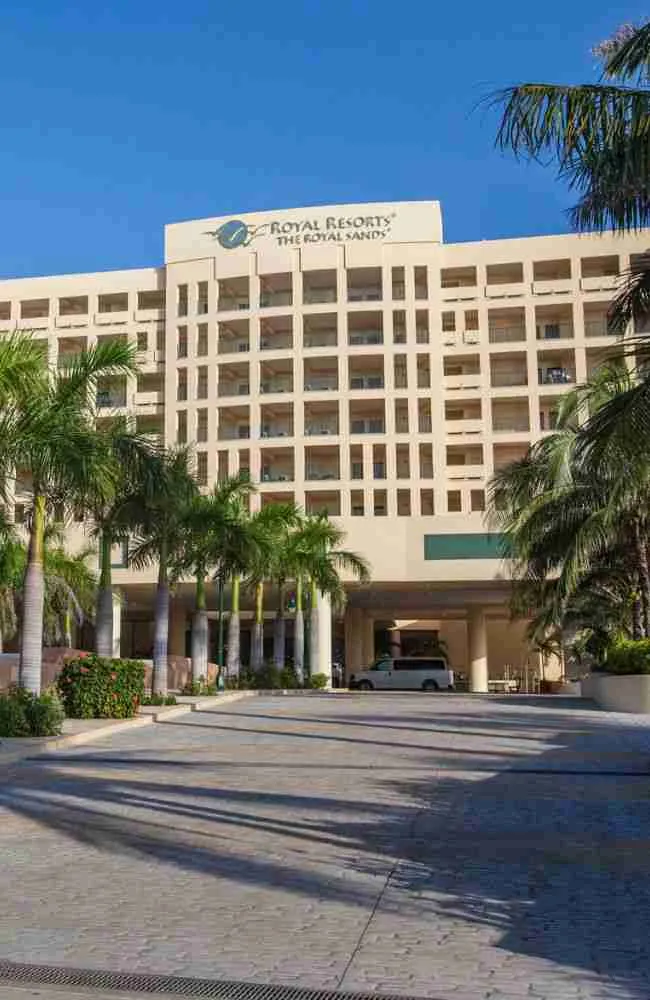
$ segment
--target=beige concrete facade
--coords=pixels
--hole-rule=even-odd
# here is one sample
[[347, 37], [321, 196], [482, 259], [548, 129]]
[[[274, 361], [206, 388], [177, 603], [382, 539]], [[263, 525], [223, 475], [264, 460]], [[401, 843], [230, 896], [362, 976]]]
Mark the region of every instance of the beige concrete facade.
[[[374, 573], [371, 588], [350, 588], [345, 645], [347, 667], [374, 655], [373, 622], [392, 628], [397, 620], [424, 621], [448, 643], [454, 666], [472, 673], [473, 685], [483, 690], [488, 677], [537, 665], [522, 643], [522, 627], [507, 624], [508, 578], [484, 523], [485, 489], [493, 470], [517, 457], [553, 427], [559, 395], [598, 367], [613, 342], [606, 332], [606, 308], [631, 254], [644, 251], [646, 236], [554, 236], [445, 245], [438, 202], [330, 206], [200, 220], [166, 226], [164, 266], [149, 269], [0, 281], [0, 332], [28, 328], [47, 342], [51, 363], [103, 338], [126, 338], [140, 345], [140, 375], [101, 387], [97, 419], [116, 411], [131, 414], [139, 428], [168, 443], [195, 442], [198, 478], [205, 485], [245, 468], [261, 486], [252, 506], [291, 498], [311, 512], [326, 509], [347, 531], [348, 545], [367, 557]], [[116, 581], [126, 594], [126, 622], [135, 621], [128, 649], [144, 645], [153, 576], [117, 566]], [[173, 643], [182, 644], [182, 616], [191, 608], [191, 594], [180, 588]], [[22, 515], [19, 482], [16, 515]]]

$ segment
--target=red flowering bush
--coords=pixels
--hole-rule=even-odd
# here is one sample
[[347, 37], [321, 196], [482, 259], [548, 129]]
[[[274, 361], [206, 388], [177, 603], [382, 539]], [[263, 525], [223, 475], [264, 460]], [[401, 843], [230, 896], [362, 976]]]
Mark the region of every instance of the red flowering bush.
[[74, 718], [128, 718], [136, 715], [144, 695], [145, 666], [141, 661], [104, 658], [91, 654], [67, 660], [57, 680], [57, 685], [67, 716]]

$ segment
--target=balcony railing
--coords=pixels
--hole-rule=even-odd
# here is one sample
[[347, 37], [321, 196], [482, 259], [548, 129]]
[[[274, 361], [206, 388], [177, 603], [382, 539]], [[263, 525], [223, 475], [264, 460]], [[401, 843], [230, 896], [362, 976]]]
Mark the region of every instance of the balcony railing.
[[271, 380], [263, 380], [261, 384], [260, 389], [263, 394], [276, 393], [291, 393], [293, 390], [292, 380]]
[[224, 340], [219, 343], [218, 354], [239, 353], [246, 353], [250, 351], [250, 344], [248, 340], [242, 340], [238, 341], [232, 340]]
[[334, 303], [337, 301], [337, 290], [334, 286], [333, 288], [309, 289], [305, 289], [303, 298], [304, 304], [310, 305], [311, 304]]
[[336, 391], [338, 387], [338, 380], [334, 377], [319, 377], [307, 377], [304, 386], [304, 391]]
[[585, 320], [585, 335], [588, 337], [605, 336], [612, 335], [613, 331], [608, 330], [607, 320], [605, 316], [601, 318], [589, 320]]
[[292, 345], [292, 339], [291, 334], [282, 335], [278, 334], [273, 336], [264, 336], [260, 338], [260, 350], [265, 351], [291, 349]]
[[377, 418], [369, 418], [365, 419], [353, 419], [350, 423], [350, 434], [381, 434], [385, 433], [385, 423], [383, 419]]
[[261, 437], [264, 438], [287, 437], [293, 437], [293, 429], [288, 425], [275, 425], [271, 424], [269, 425], [263, 425], [261, 429]]
[[384, 389], [384, 378], [380, 375], [367, 375], [365, 376], [352, 376], [350, 379], [350, 390], [371, 389]]
[[364, 333], [358, 332], [350, 332], [349, 337], [349, 344], [352, 346], [377, 345], [383, 344], [383, 333], [380, 331], [369, 331]]
[[250, 309], [250, 300], [246, 297], [220, 297], [218, 301], [218, 311], [242, 311]]
[[339, 434], [337, 424], [308, 424], [305, 428], [305, 436], [335, 436]]
[[280, 306], [288, 306], [292, 305], [292, 292], [287, 290], [288, 291], [266, 292], [262, 292], [260, 295], [260, 308], [268, 308]]
[[218, 396], [244, 396], [250, 394], [250, 383], [238, 383], [233, 381], [231, 382], [221, 382], [218, 386]]
[[308, 468], [306, 472], [306, 480], [316, 480], [320, 481], [329, 480], [339, 480], [339, 474], [338, 469]]
[[126, 406], [126, 395], [122, 393], [99, 390], [96, 395], [96, 404], [98, 408], [118, 408]]
[[524, 325], [511, 325], [502, 327], [494, 326], [489, 326], [489, 342], [492, 344], [519, 342], [526, 340], [526, 330]]
[[566, 322], [552, 322], [554, 323], [537, 324], [536, 329], [536, 334], [537, 340], [553, 340], [567, 338], [571, 339], [574, 335], [573, 324]]
[[352, 302], [371, 301], [382, 301], [382, 291], [381, 286], [371, 286], [364, 288], [350, 288], [348, 291], [348, 301]]
[[288, 470], [285, 471], [272, 469], [262, 469], [261, 476], [261, 482], [290, 482], [294, 478], [293, 473]]
[[250, 438], [250, 426], [246, 425], [231, 426], [227, 425], [219, 428], [218, 435], [218, 440], [242, 440]]
[[527, 370], [494, 372], [492, 375], [491, 382], [492, 387], [523, 386], [527, 386]]
[[563, 385], [575, 383], [575, 370], [563, 367], [551, 367], [538, 370], [538, 376], [539, 384], [550, 385]]
[[498, 433], [523, 432], [529, 432], [529, 424], [528, 420], [514, 417], [502, 417], [493, 419], [493, 431]]
[[304, 334], [304, 348], [315, 348], [337, 346], [337, 334], [335, 329], [331, 331], [323, 331], [320, 333]]

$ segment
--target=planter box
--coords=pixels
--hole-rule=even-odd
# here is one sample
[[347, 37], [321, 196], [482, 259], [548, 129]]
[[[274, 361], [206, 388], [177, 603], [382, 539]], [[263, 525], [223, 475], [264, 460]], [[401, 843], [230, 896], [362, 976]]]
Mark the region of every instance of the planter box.
[[650, 714], [650, 675], [609, 675], [604, 673], [591, 675], [582, 681], [582, 696], [594, 700], [602, 709], [613, 711], [646, 714]]

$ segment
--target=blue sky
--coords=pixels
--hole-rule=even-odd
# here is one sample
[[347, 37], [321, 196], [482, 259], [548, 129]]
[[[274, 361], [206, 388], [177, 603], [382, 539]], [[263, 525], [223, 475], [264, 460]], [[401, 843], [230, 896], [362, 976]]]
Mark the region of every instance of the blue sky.
[[321, 203], [432, 198], [442, 202], [446, 242], [567, 231], [564, 212], [571, 199], [549, 169], [521, 165], [494, 150], [495, 116], [474, 107], [490, 90], [522, 80], [595, 80], [598, 69], [590, 48], [624, 21], [640, 21], [648, 11], [634, 0], [624, 6], [583, 0], [546, 0], [531, 7], [516, 0], [455, 4], [418, 0], [287, 0], [225, 4], [222, 0], [117, 0], [104, 4], [28, 0], [3, 10], [0, 91], [3, 97], [0, 121], [0, 277], [152, 265], [162, 260], [162, 227], [167, 221]]

